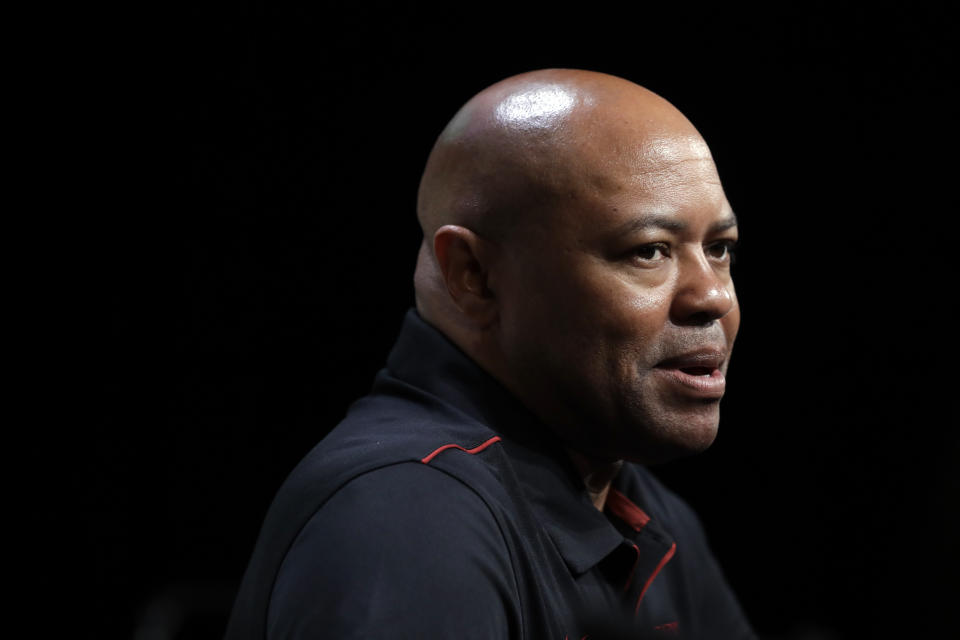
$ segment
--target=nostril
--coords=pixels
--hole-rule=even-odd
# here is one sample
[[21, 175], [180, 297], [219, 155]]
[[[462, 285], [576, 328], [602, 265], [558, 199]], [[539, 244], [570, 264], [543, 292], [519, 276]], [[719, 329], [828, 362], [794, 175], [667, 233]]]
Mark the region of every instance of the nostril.
[[689, 315], [684, 323], [685, 324], [693, 326], [709, 326], [717, 317], [717, 315], [705, 311], [701, 311]]

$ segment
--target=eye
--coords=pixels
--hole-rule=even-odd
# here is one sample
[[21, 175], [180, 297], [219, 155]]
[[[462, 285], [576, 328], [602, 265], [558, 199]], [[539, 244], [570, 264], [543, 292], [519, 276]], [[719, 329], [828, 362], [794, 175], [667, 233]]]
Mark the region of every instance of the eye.
[[635, 247], [631, 252], [631, 256], [636, 259], [646, 262], [659, 261], [669, 257], [670, 253], [669, 245], [663, 243], [650, 243]]
[[733, 263], [735, 260], [735, 251], [737, 242], [731, 239], [727, 239], [710, 244], [706, 248], [706, 252], [707, 256], [715, 260]]

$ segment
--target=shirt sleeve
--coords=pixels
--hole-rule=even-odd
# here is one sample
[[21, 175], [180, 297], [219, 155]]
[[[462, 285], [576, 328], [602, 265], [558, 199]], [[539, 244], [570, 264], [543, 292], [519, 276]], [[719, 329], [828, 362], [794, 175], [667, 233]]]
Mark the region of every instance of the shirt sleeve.
[[269, 606], [267, 637], [271, 640], [302, 640], [318, 638], [405, 638], [446, 637], [489, 639], [517, 637], [520, 624], [517, 593], [509, 553], [495, 518], [483, 500], [472, 489], [440, 470], [418, 463], [402, 463], [370, 472], [352, 480], [333, 495], [306, 525], [290, 549], [280, 569]]

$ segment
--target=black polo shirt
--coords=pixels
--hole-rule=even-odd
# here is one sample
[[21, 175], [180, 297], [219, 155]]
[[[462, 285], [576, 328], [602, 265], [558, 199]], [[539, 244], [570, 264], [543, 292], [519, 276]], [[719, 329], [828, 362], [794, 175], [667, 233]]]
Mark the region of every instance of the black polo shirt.
[[369, 395], [354, 404], [345, 419], [307, 455], [282, 486], [268, 513], [233, 610], [226, 638], [405, 638], [550, 639], [676, 637], [721, 639], [754, 637], [711, 552], [694, 512], [639, 465], [624, 464], [602, 514], [593, 506], [583, 484], [557, 442], [531, 413], [441, 334], [410, 311], [397, 342]]

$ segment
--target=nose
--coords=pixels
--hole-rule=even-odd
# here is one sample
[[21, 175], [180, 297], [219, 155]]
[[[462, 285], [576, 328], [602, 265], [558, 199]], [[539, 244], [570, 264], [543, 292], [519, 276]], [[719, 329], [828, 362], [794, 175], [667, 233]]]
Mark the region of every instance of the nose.
[[700, 249], [678, 264], [679, 271], [671, 309], [672, 320], [679, 325], [689, 325], [702, 326], [724, 317], [735, 307], [736, 303], [729, 267], [721, 268], [712, 263]]

